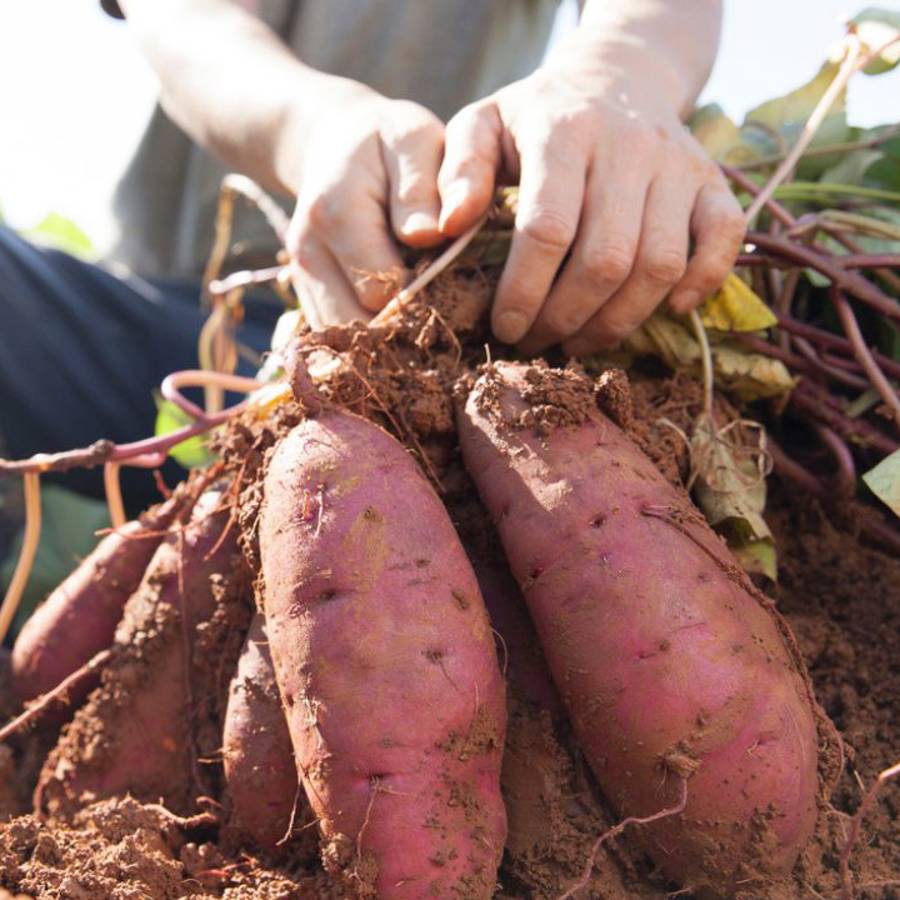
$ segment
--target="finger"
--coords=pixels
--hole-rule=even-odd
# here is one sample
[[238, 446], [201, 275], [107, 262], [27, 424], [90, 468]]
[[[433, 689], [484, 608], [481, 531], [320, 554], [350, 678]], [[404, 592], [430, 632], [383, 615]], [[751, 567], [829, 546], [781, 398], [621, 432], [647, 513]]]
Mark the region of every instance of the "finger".
[[718, 184], [707, 184], [699, 192], [692, 216], [692, 232], [694, 236], [695, 248], [684, 276], [673, 290], [669, 300], [670, 309], [679, 314], [684, 314], [695, 308], [720, 287], [733, 267], [745, 236], [746, 223], [738, 202], [724, 183]]
[[604, 161], [589, 177], [579, 231], [570, 258], [552, 289], [531, 330], [519, 346], [524, 354], [534, 354], [577, 333], [626, 280], [632, 268], [637, 250], [649, 181], [648, 169], [633, 164], [632, 157], [621, 154]]
[[294, 241], [291, 256], [291, 276], [301, 307], [313, 330], [319, 330], [326, 326], [358, 320], [367, 321], [371, 316], [361, 306], [352, 287], [347, 281], [340, 267], [325, 245], [312, 234], [301, 235]]
[[389, 180], [390, 217], [395, 235], [406, 244], [417, 247], [429, 247], [441, 242], [443, 237], [439, 228], [440, 200], [437, 187], [437, 177], [443, 153], [444, 127], [438, 118], [417, 105], [410, 104], [413, 109], [402, 130], [396, 128], [382, 131], [385, 164]]
[[520, 168], [519, 206], [509, 256], [499, 283], [492, 312], [492, 326], [495, 336], [502, 341], [515, 344], [530, 330], [549, 291], [558, 270], [576, 234], [584, 198], [586, 173], [584, 157], [565, 146], [564, 139], [537, 135], [520, 146]]
[[564, 347], [566, 352], [576, 356], [613, 346], [642, 323], [682, 277], [686, 269], [689, 237], [690, 217], [697, 191], [696, 182], [679, 178], [677, 174], [661, 175], [652, 182], [647, 193], [638, 249], [631, 273], [620, 288]]
[[501, 157], [501, 144], [502, 123], [495, 103], [488, 101], [464, 107], [447, 125], [445, 132], [444, 158], [439, 170], [438, 181], [441, 201], [440, 228], [445, 235], [456, 237], [476, 222], [487, 210], [492, 200], [497, 172]]
[[353, 288], [362, 307], [371, 311], [380, 310], [405, 282], [407, 274], [389, 229], [385, 211], [376, 191], [346, 185], [343, 192], [333, 190], [321, 195], [305, 209], [309, 228], [328, 248], [340, 267], [346, 280]]

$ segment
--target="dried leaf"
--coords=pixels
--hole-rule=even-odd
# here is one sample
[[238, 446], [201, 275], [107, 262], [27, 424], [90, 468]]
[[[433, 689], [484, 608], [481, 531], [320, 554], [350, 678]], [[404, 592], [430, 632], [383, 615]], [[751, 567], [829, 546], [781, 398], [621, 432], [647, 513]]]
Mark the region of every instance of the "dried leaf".
[[777, 325], [777, 320], [769, 308], [744, 280], [732, 272], [718, 291], [706, 301], [701, 311], [701, 317], [705, 327], [721, 332], [752, 332], [762, 330]]
[[777, 582], [777, 554], [773, 539], [763, 539], [756, 541], [752, 541], [742, 546], [730, 547], [740, 566], [750, 575], [761, 575], [773, 582]]
[[889, 507], [896, 515], [900, 517], [900, 450], [897, 450], [884, 459], [877, 465], [862, 476], [863, 480], [873, 493]]
[[[760, 354], [747, 352], [743, 346], [727, 341], [718, 341], [711, 335], [715, 377], [719, 386], [732, 392], [745, 401], [782, 395], [793, 389], [796, 383], [783, 363]], [[637, 356], [658, 356], [672, 369], [687, 368], [700, 373], [700, 348], [692, 333], [686, 326], [658, 311], [623, 342], [623, 349]]]
[[777, 574], [774, 538], [762, 514], [765, 508], [768, 459], [764, 452], [764, 432], [759, 426], [759, 440], [755, 446], [742, 440], [742, 429], [752, 423], [734, 422], [720, 429], [712, 418], [702, 415], [697, 419], [691, 441], [691, 460], [695, 468], [693, 492], [697, 503], [712, 527], [723, 536], [743, 567], [750, 573], [761, 573], [775, 582]]

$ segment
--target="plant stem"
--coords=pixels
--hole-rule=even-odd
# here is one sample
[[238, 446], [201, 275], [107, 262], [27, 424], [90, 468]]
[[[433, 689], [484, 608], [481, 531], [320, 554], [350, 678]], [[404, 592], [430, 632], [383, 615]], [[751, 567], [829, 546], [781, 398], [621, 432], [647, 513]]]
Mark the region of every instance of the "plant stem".
[[[880, 134], [867, 140], [836, 143], [807, 149], [802, 155], [802, 159], [812, 158], [862, 149], [867, 149], [879, 146], [900, 133], [900, 126], [896, 125], [886, 129]], [[788, 153], [776, 154], [736, 166], [740, 171], [751, 171], [778, 163], [788, 155]]]
[[[828, 347], [852, 355], [853, 351], [852, 346], [847, 339], [800, 321], [780, 312], [774, 311], [780, 328], [793, 333], [798, 334], [824, 347]], [[877, 352], [873, 351], [873, 356], [883, 370], [894, 377], [900, 378], [900, 364]]]
[[874, 449], [880, 454], [887, 455], [900, 448], [900, 444], [863, 420], [846, 417], [825, 390], [804, 379], [791, 394], [791, 406], [806, 417], [822, 422], [851, 443]]
[[856, 490], [856, 468], [851, 451], [845, 442], [832, 430], [825, 425], [817, 422], [814, 426], [816, 432], [833, 456], [837, 465], [837, 474], [836, 481], [838, 492], [842, 495], [848, 497], [853, 495]]
[[704, 393], [703, 412], [711, 424], [712, 422], [714, 403], [714, 376], [711, 350], [705, 328], [697, 310], [693, 309], [690, 313], [690, 319], [694, 333], [700, 347]]
[[861, 333], [856, 317], [848, 300], [836, 286], [832, 285], [830, 296], [836, 308], [846, 335], [851, 344], [855, 357], [892, 413], [895, 422], [900, 428], [900, 399], [873, 357]]
[[[719, 166], [726, 176], [756, 199], [763, 189], [741, 171], [725, 164]], [[788, 210], [771, 197], [768, 197], [764, 204], [772, 216], [784, 225], [790, 227], [796, 225], [796, 219]]]
[[838, 96], [845, 90], [849, 80], [857, 70], [862, 48], [858, 39], [853, 35], [847, 35], [847, 53], [836, 75], [818, 102], [804, 126], [799, 138], [764, 187], [754, 199], [745, 214], [748, 226], [752, 223], [769, 198], [773, 197], [777, 188], [791, 173], [805, 150], [815, 135]]
[[35, 700], [25, 711], [5, 725], [0, 731], [0, 744], [27, 726], [36, 719], [40, 717], [47, 708], [56, 701], [67, 702], [69, 691], [81, 681], [107, 663], [112, 655], [111, 650], [107, 648], [98, 652], [86, 663], [70, 674], [54, 688]]
[[781, 256], [801, 266], [812, 268], [824, 275], [835, 285], [888, 317], [900, 321], [900, 302], [890, 297], [858, 273], [843, 269], [835, 262], [835, 258], [821, 251], [795, 243], [782, 237], [774, 237], [764, 232], [750, 232], [746, 240], [770, 254]]
[[40, 475], [33, 471], [24, 473], [25, 527], [23, 541], [18, 560], [0, 609], [0, 646], [3, 643], [14, 618], [31, 571], [39, 542], [41, 527]]
[[819, 182], [795, 181], [788, 184], [779, 186], [773, 194], [777, 199], [818, 201], [833, 196], [841, 196], [900, 204], [900, 193], [888, 190], [863, 186], [835, 183]]
[[126, 520], [119, 476], [120, 463], [110, 461], [104, 464], [104, 486], [111, 523], [114, 530], [126, 524]]
[[888, 781], [900, 775], [900, 761], [880, 773], [864, 795], [859, 807], [852, 818], [850, 830], [846, 843], [841, 852], [839, 863], [842, 886], [842, 900], [852, 900], [853, 892], [849, 863], [853, 848], [858, 838], [863, 819], [875, 801], [880, 790]]

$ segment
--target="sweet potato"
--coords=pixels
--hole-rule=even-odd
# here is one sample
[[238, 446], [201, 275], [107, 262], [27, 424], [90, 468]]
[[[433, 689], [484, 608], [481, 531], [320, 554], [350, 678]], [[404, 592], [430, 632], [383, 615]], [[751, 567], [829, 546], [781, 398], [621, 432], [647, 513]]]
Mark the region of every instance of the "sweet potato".
[[325, 865], [361, 896], [408, 898], [428, 896], [490, 898], [505, 837], [505, 814], [498, 784], [505, 727], [504, 689], [485, 607], [473, 572], [445, 510], [411, 456], [382, 429], [354, 415], [328, 409], [296, 426], [280, 443], [269, 462], [259, 528], [266, 620], [276, 677], [285, 706], [299, 772], [323, 833]]
[[676, 806], [686, 785], [687, 809], [634, 831], [667, 876], [720, 895], [732, 895], [737, 882], [787, 871], [810, 835], [817, 808], [817, 712], [806, 675], [789, 632], [769, 601], [758, 593], [684, 494], [673, 488], [628, 437], [596, 409], [589, 380], [572, 372], [498, 362], [483, 373], [459, 413], [459, 432], [465, 463], [496, 523], [514, 575], [523, 591], [546, 656], [581, 745], [604, 792], [622, 815], [647, 816]]
[[[143, 514], [140, 518], [105, 536], [72, 573], [55, 589], [26, 622], [14, 644], [11, 664], [14, 691], [19, 701], [25, 703], [51, 690], [111, 643], [126, 601], [140, 583], [146, 568], [168, 527], [183, 504], [184, 500], [174, 497]], [[76, 708], [96, 685], [96, 679], [86, 679], [72, 690], [68, 709]]]
[[87, 801], [129, 793], [143, 801], [161, 801], [174, 810], [187, 810], [197, 781], [202, 778], [195, 760], [220, 748], [221, 721], [215, 722], [216, 692], [219, 667], [225, 671], [221, 692], [224, 696], [229, 661], [224, 650], [235, 595], [247, 589], [235, 573], [236, 528], [222, 538], [229, 511], [216, 509], [222, 495], [215, 489], [201, 495], [186, 527], [172, 531], [157, 549], [137, 590], [128, 600], [114, 639], [112, 659], [103, 672], [101, 682], [78, 712], [44, 765], [35, 796], [52, 812], [67, 813]]
[[[298, 781], [290, 737], [273, 670], [263, 614], [257, 613], [248, 632], [235, 675], [231, 683], [223, 733], [223, 755], [225, 780], [232, 807], [231, 823], [262, 849], [272, 850], [288, 832], [297, 795]], [[304, 798], [296, 821], [306, 822], [306, 803]]]

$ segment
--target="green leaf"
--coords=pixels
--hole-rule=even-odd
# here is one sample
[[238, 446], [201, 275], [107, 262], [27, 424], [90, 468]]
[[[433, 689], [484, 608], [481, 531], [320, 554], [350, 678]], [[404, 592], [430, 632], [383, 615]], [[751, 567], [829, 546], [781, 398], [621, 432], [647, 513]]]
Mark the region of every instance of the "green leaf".
[[[173, 446], [168, 454], [186, 469], [205, 467], [216, 457], [209, 450], [204, 435], [196, 435]], [[157, 414], [154, 433], [157, 437], [168, 434], [192, 423], [193, 419], [172, 402], [162, 398], [158, 393], [153, 396], [157, 407]]]
[[57, 213], [51, 211], [37, 226], [24, 232], [25, 236], [37, 242], [83, 259], [90, 259], [94, 254], [94, 248], [92, 243], [85, 233], [73, 222]]
[[861, 42], [868, 52], [881, 51], [872, 63], [863, 70], [866, 74], [875, 75], [890, 71], [900, 63], [900, 39], [890, 43], [893, 39], [900, 38], [900, 11], [871, 7], [862, 11], [850, 20]]
[[[780, 97], [767, 101], [748, 112], [745, 118], [745, 126], [754, 123], [768, 128], [779, 135], [789, 148], [797, 141], [805, 124], [838, 72], [839, 62], [829, 60], [820, 69], [813, 79], [800, 87]], [[832, 106], [809, 146], [816, 147], [847, 141], [850, 135], [846, 114], [846, 90], [844, 90]]]
[[718, 104], [709, 104], [696, 110], [690, 119], [689, 126], [694, 137], [704, 148], [711, 157], [720, 162], [738, 165], [751, 160], [736, 158], [735, 153], [741, 143], [741, 133], [739, 128], [724, 112]]
[[873, 493], [889, 507], [896, 515], [900, 517], [900, 450], [897, 450], [883, 460], [877, 465], [862, 476], [863, 480]]
[[821, 173], [821, 179], [826, 182], [843, 184], [862, 185], [866, 180], [866, 175], [870, 166], [883, 158], [883, 154], [880, 149], [872, 148], [861, 148], [845, 154], [838, 162]]

